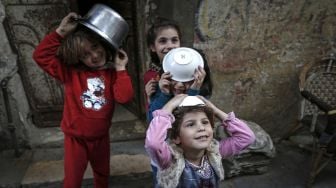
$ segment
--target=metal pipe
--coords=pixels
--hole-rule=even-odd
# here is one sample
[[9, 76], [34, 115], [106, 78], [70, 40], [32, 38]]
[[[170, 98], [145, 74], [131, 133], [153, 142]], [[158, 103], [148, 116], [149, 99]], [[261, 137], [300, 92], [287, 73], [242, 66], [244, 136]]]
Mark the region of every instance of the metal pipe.
[[0, 82], [3, 94], [3, 98], [5, 103], [5, 107], [7, 116], [7, 120], [8, 124], [7, 127], [10, 133], [12, 142], [13, 142], [13, 145], [15, 157], [19, 157], [21, 155], [18, 148], [17, 139], [16, 135], [15, 130], [16, 129], [13, 122], [13, 118], [10, 105], [8, 91], [8, 84], [10, 77], [6, 77]]

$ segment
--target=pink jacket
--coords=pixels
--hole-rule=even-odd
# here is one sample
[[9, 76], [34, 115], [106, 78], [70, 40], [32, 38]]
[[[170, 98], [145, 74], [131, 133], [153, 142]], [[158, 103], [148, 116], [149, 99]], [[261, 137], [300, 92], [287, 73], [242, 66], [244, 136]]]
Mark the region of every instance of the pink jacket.
[[[151, 122], [146, 134], [145, 147], [151, 159], [162, 169], [168, 168], [172, 162], [172, 157], [170, 148], [169, 144], [165, 141], [167, 137], [167, 130], [171, 128], [172, 124], [175, 120], [173, 115], [163, 110], [156, 110], [153, 114], [154, 118]], [[251, 129], [242, 121], [234, 116], [236, 115], [232, 112], [228, 114], [228, 119], [222, 122], [222, 126], [226, 129], [230, 136], [219, 141], [220, 144], [219, 149], [220, 155], [224, 158], [237, 154], [255, 141], [255, 136]]]

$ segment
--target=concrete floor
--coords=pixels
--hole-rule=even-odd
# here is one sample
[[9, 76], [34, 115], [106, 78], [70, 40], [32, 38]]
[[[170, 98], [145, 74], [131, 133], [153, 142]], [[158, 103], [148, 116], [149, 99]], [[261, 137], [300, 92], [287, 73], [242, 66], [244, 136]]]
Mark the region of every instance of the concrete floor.
[[[0, 154], [0, 187], [6, 188], [15, 187], [49, 187], [61, 187], [61, 183], [63, 175], [62, 149], [58, 148], [28, 150], [23, 153], [19, 158], [15, 158], [13, 151], [5, 151]], [[260, 188], [280, 188], [289, 187], [298, 188], [305, 187], [305, 181], [309, 173], [310, 157], [310, 153], [301, 149], [288, 144], [288, 142], [283, 142], [280, 144], [276, 145], [277, 155], [272, 161], [267, 173], [259, 175], [248, 175], [240, 176], [224, 180], [221, 184], [221, 187], [230, 188], [249, 188], [253, 187]], [[149, 165], [149, 161], [143, 147], [143, 140], [123, 142], [112, 142], [111, 170], [110, 187], [125, 188], [132, 188], [151, 187], [151, 174]], [[323, 188], [336, 187], [336, 164], [333, 160], [320, 174], [315, 181], [314, 188]], [[85, 175], [82, 187], [92, 188], [92, 174], [89, 169]]]

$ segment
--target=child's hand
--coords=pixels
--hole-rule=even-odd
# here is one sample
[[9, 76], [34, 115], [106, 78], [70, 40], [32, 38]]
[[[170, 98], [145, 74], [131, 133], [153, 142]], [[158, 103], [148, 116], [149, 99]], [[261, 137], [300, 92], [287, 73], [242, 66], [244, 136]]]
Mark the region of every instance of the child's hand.
[[119, 49], [114, 59], [115, 70], [116, 69], [118, 71], [126, 70], [126, 66], [128, 62], [128, 58], [127, 54], [124, 50], [120, 49]]
[[81, 17], [79, 15], [73, 12], [72, 12], [67, 15], [67, 16], [63, 18], [60, 24], [56, 30], [57, 33], [63, 37], [67, 36], [69, 34], [75, 30], [78, 24], [78, 22], [74, 20]]
[[160, 79], [159, 82], [159, 87], [162, 92], [163, 93], [168, 94], [170, 93], [170, 89], [171, 81], [170, 82], [172, 75], [168, 72], [166, 72], [162, 74]]
[[166, 103], [162, 109], [168, 112], [172, 113], [174, 109], [180, 105], [184, 99], [184, 98], [188, 96], [187, 94], [177, 94], [179, 95], [175, 95], [171, 100]]
[[205, 78], [206, 74], [205, 70], [200, 66], [197, 67], [199, 68], [195, 69], [194, 77], [194, 81], [192, 85], [189, 87], [192, 89], [199, 90], [201, 87]]
[[221, 120], [224, 121], [228, 118], [228, 115], [213, 104], [213, 103], [206, 99], [202, 96], [196, 96], [199, 97], [205, 104], [205, 105], [212, 109], [214, 111], [214, 115]]
[[[158, 81], [157, 81], [152, 78], [146, 85], [145, 87], [146, 95], [149, 97], [154, 93], [156, 92], [156, 87], [158, 83]], [[149, 103], [149, 98], [148, 101]]]

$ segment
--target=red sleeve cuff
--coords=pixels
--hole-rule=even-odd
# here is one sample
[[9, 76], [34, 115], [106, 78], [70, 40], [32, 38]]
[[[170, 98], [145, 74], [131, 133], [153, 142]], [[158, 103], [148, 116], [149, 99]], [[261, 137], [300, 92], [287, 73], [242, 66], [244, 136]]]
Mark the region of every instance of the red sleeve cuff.
[[50, 34], [48, 34], [54, 38], [58, 39], [59, 40], [63, 40], [64, 38], [64, 37], [60, 35], [55, 31], [51, 32]]

